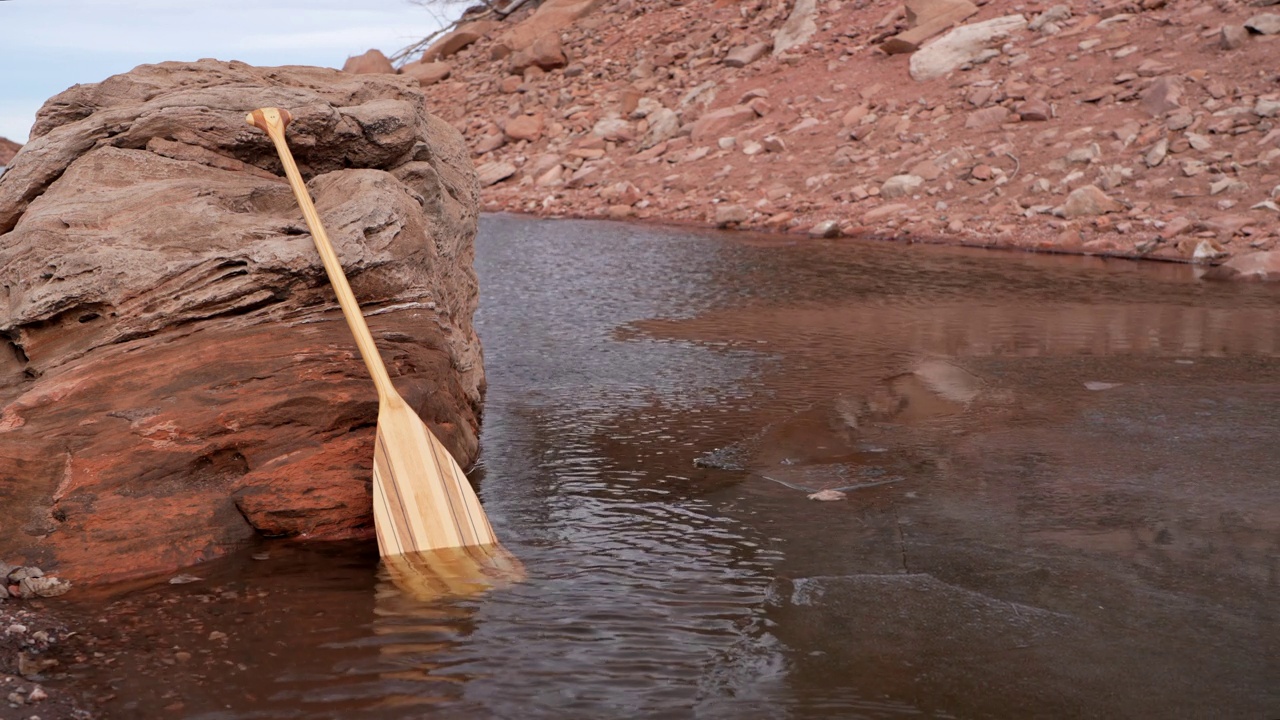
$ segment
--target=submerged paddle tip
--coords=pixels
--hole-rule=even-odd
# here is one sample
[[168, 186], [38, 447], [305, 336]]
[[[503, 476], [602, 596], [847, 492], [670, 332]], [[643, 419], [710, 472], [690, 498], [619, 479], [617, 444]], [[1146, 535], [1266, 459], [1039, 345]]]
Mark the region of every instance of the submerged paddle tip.
[[286, 110], [278, 108], [269, 107], [255, 110], [246, 115], [246, 123], [266, 132], [270, 126], [278, 124], [282, 130], [293, 120], [292, 115]]

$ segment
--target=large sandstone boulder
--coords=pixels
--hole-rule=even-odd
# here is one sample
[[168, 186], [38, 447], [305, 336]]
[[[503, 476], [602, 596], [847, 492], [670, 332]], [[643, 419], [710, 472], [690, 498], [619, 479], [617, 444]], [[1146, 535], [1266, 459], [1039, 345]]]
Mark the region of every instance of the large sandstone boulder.
[[0, 557], [57, 569], [73, 581], [116, 579], [165, 571], [217, 556], [253, 536], [362, 537], [371, 533], [370, 472], [377, 400], [269, 140], [243, 121], [248, 109], [283, 106], [296, 116], [288, 131], [297, 160], [398, 387], [464, 466], [474, 459], [483, 376], [480, 347], [471, 322], [478, 296], [472, 263], [478, 204], [478, 184], [461, 137], [452, 127], [425, 112], [417, 81], [393, 75], [356, 75], [312, 67], [255, 68], [241, 63], [203, 62], [146, 65], [98, 84], [77, 86], [49, 100], [38, 114], [31, 139], [0, 179]]

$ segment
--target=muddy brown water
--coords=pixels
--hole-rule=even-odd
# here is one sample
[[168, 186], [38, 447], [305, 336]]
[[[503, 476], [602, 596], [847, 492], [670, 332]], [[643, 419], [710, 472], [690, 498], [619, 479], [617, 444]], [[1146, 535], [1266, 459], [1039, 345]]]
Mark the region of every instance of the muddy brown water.
[[[489, 383], [477, 487], [499, 535], [527, 567], [527, 582], [479, 596], [418, 603], [390, 584], [371, 546], [267, 543], [189, 571], [202, 579], [179, 586], [164, 582], [78, 593], [61, 610], [79, 616], [95, 653], [65, 670], [108, 717], [261, 718], [1030, 718], [1280, 718], [1280, 288], [1200, 283], [1186, 266], [709, 233], [600, 223], [488, 216], [476, 249], [483, 296], [477, 323], [484, 342]], [[807, 495], [840, 488], [846, 500], [816, 503]]]

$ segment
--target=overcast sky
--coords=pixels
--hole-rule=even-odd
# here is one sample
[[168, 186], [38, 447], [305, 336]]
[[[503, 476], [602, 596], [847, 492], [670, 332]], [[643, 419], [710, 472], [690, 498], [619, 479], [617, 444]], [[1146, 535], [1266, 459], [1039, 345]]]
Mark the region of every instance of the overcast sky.
[[[0, 136], [25, 143], [35, 114], [45, 100], [75, 84], [97, 82], [142, 64], [172, 60], [191, 61], [203, 58], [240, 61], [263, 66], [293, 64], [340, 67], [347, 57], [376, 47], [389, 55], [433, 32], [440, 24], [432, 12], [408, 0], [225, 0], [213, 1], [155, 0], [0, 0]], [[451, 5], [446, 11], [459, 14], [465, 4]]]

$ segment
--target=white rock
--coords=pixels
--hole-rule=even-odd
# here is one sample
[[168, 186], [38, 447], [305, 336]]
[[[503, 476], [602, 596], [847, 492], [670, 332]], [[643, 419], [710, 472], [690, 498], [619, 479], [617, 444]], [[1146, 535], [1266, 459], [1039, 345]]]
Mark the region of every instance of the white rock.
[[817, 26], [815, 20], [817, 13], [816, 0], [796, 0], [793, 9], [785, 23], [774, 33], [774, 45], [772, 53], [775, 57], [792, 48], [806, 43], [817, 31]]
[[912, 55], [910, 62], [910, 74], [915, 80], [922, 81], [944, 76], [965, 64], [978, 61], [995, 44], [1027, 26], [1027, 19], [1020, 14], [1006, 16], [958, 27], [925, 46]]
[[899, 175], [888, 178], [881, 188], [881, 196], [886, 199], [893, 199], [913, 194], [923, 186], [925, 181], [922, 177], [915, 175]]

